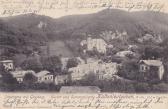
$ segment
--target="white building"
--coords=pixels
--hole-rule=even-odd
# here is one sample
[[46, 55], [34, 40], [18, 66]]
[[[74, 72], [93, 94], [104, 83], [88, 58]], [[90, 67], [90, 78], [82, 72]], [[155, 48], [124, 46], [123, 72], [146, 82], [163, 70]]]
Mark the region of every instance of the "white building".
[[92, 73], [93, 73], [99, 77], [99, 78], [104, 79], [110, 79], [112, 76], [113, 75], [117, 73], [118, 71], [118, 64], [116, 63], [105, 63], [97, 61], [98, 62], [94, 62], [85, 64], [79, 65], [76, 67], [71, 68], [70, 67], [69, 72], [71, 72], [71, 77], [72, 81], [79, 80], [83, 79], [84, 76], [89, 74]]
[[145, 75], [144, 77], [146, 77], [148, 79], [157, 79], [158, 78], [160, 80], [164, 79], [163, 78], [164, 72], [164, 68], [163, 63], [159, 60], [140, 60], [139, 65], [139, 71]]
[[87, 51], [93, 51], [95, 48], [98, 52], [102, 53], [106, 53], [106, 49], [107, 45], [105, 41], [102, 39], [93, 39], [90, 37], [88, 38], [87, 39], [87, 40], [80, 41], [82, 42], [80, 43], [82, 47], [83, 46], [86, 45], [87, 47]]
[[12, 71], [10, 72], [15, 79], [16, 77], [16, 80], [20, 83], [22, 83], [24, 78], [26, 74], [34, 74], [32, 75], [36, 76], [35, 72], [32, 70], [25, 70], [27, 71], [23, 70], [15, 70], [17, 71]]
[[55, 80], [55, 85], [58, 85], [67, 83], [69, 80], [69, 75], [65, 74], [66, 75], [56, 75]]
[[108, 79], [112, 79], [113, 75], [117, 74], [118, 70], [118, 64], [116, 63], [101, 63], [103, 64], [99, 64], [99, 70], [100, 71], [96, 72], [96, 74], [100, 80]]
[[52, 74], [50, 72], [46, 71], [42, 71], [36, 74], [38, 84], [39, 83], [52, 83], [54, 79]]
[[14, 68], [13, 60], [3, 60], [5, 61], [0, 61], [0, 64], [2, 64], [5, 70], [10, 71], [8, 70], [13, 70]]
[[69, 72], [71, 72], [71, 79], [74, 80], [80, 80], [86, 75], [92, 72], [95, 72], [97, 69], [96, 70], [97, 66], [97, 62], [93, 63], [91, 63], [79, 65], [76, 67], [71, 68], [70, 67]]

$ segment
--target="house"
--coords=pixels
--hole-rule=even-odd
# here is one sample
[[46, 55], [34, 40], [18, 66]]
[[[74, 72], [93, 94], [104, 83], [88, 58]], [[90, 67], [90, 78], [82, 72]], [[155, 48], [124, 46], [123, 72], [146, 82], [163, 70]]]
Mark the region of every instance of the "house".
[[100, 93], [101, 91], [99, 87], [95, 86], [62, 86], [60, 90], [60, 93]]
[[3, 66], [5, 70], [9, 71], [10, 70], [14, 70], [14, 67], [13, 60], [2, 60], [4, 61], [0, 61], [0, 65], [1, 63], [2, 65]]
[[71, 79], [75, 81], [76, 80], [80, 80], [86, 75], [92, 72], [96, 72], [98, 63], [96, 62], [92, 63], [90, 63], [78, 65], [77, 67], [73, 67], [68, 70], [68, 72], [72, 73], [71, 74]]
[[106, 53], [106, 46], [107, 46], [106, 42], [102, 39], [93, 39], [90, 37], [88, 38], [86, 39], [88, 40], [85, 40], [81, 41], [80, 45], [82, 46], [86, 45], [87, 47], [86, 46], [87, 50], [88, 51], [93, 51], [95, 49], [100, 53]]
[[36, 74], [38, 84], [39, 83], [52, 83], [54, 80], [53, 76], [50, 72], [43, 70], [45, 71], [42, 71]]
[[96, 74], [100, 80], [111, 79], [113, 78], [113, 75], [116, 75], [118, 71], [118, 64], [116, 63], [111, 63], [113, 62], [109, 63], [100, 63], [98, 66], [99, 68], [97, 72], [96, 73]]
[[104, 79], [110, 79], [112, 76], [113, 75], [117, 73], [118, 71], [118, 64], [116, 63], [106, 63], [98, 61], [96, 61], [94, 62], [85, 64], [79, 65], [76, 67], [71, 68], [70, 67], [69, 72], [71, 72], [71, 80], [74, 81], [83, 79], [85, 75], [87, 75], [91, 73], [93, 73], [99, 77], [99, 78]]
[[139, 65], [139, 71], [143, 74], [145, 78], [149, 80], [152, 79], [157, 79], [162, 80], [163, 79], [164, 71], [164, 67], [162, 61], [158, 60], [140, 60]]
[[10, 72], [15, 79], [16, 77], [16, 80], [20, 83], [22, 83], [24, 78], [26, 74], [34, 74], [32, 75], [36, 76], [35, 72], [32, 70], [15, 70], [17, 71], [12, 71]]
[[55, 78], [55, 85], [58, 85], [68, 83], [69, 79], [69, 75], [67, 74], [63, 74], [65, 75], [56, 75]]

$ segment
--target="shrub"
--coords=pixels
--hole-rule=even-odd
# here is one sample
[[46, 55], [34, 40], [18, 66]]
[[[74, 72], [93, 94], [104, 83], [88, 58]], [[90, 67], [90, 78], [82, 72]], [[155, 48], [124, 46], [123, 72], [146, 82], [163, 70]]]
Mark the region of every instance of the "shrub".
[[143, 93], [152, 91], [151, 90], [151, 86], [147, 83], [137, 83], [135, 84], [134, 85], [135, 91], [138, 92]]

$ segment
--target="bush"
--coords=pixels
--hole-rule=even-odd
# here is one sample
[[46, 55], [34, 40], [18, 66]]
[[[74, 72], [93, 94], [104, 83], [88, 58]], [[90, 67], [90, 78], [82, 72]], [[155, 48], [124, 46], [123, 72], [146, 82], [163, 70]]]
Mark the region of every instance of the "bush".
[[156, 92], [168, 92], [168, 84], [164, 83], [159, 83], [161, 84], [153, 85], [153, 90], [151, 91]]
[[76, 58], [72, 58], [68, 60], [66, 68], [67, 66], [68, 70], [69, 68], [76, 67], [78, 64], [78, 60]]
[[135, 83], [134, 86], [136, 92], [144, 93], [149, 92], [151, 92], [151, 86], [147, 83]]
[[2, 76], [0, 83], [0, 89], [3, 91], [14, 91], [19, 89], [18, 85], [19, 85], [16, 79], [14, 78], [13, 77], [9, 72], [4, 72], [3, 71]]
[[43, 68], [42, 64], [36, 59], [29, 59], [27, 60], [26, 60], [21, 64], [21, 68], [25, 70], [32, 70], [36, 72], [38, 72], [42, 70]]
[[137, 80], [137, 77], [139, 73], [138, 72], [138, 65], [137, 60], [125, 60], [120, 68], [119, 67], [118, 75], [124, 78], [126, 78], [132, 80]]
[[133, 85], [134, 84], [130, 82], [126, 82], [121, 80], [115, 80], [113, 81], [111, 80], [105, 83], [104, 84], [104, 88], [102, 90], [105, 92], [125, 92], [126, 93], [131, 92], [135, 92], [135, 90]]

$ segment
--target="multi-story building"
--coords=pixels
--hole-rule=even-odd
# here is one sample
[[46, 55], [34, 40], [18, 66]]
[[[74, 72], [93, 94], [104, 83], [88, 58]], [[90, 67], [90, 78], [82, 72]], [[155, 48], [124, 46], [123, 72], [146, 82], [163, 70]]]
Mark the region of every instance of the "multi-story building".
[[102, 53], [106, 53], [106, 50], [107, 44], [104, 40], [99, 38], [95, 39], [93, 39], [90, 37], [88, 38], [86, 39], [88, 40], [85, 40], [81, 41], [81, 46], [82, 46], [86, 45], [87, 51], [93, 51], [95, 48], [98, 52]]
[[116, 63], [107, 63], [96, 61], [98, 62], [94, 62], [85, 64], [79, 65], [76, 67], [71, 68], [70, 67], [69, 72], [71, 72], [71, 77], [72, 81], [79, 80], [83, 79], [85, 75], [87, 75], [91, 73], [93, 73], [97, 76], [99, 77], [97, 78], [105, 79], [109, 79], [115, 74], [118, 72], [118, 64]]

